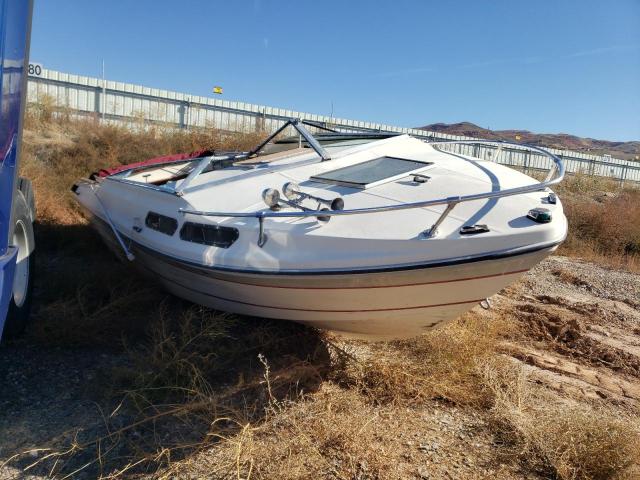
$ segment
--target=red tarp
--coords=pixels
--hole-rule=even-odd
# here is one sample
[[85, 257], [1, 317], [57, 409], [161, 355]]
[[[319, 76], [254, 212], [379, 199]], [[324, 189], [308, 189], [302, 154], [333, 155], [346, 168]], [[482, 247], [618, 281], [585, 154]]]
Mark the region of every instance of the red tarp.
[[209, 150], [194, 151], [196, 152], [169, 155], [158, 157], [143, 161], [99, 170], [95, 175], [101, 177], [105, 177], [128, 170], [138, 168], [172, 162], [175, 161], [214, 155], [214, 152]]

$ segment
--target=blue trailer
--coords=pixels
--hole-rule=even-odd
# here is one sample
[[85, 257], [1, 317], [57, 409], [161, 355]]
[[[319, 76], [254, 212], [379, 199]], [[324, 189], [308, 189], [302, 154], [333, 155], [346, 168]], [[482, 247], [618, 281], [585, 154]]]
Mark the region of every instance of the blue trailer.
[[30, 310], [33, 281], [33, 254], [35, 246], [33, 231], [35, 213], [33, 192], [29, 181], [18, 177], [22, 127], [25, 104], [30, 33], [33, 2], [29, 0], [0, 0], [0, 210], [0, 336], [13, 336], [19, 334], [25, 327]]

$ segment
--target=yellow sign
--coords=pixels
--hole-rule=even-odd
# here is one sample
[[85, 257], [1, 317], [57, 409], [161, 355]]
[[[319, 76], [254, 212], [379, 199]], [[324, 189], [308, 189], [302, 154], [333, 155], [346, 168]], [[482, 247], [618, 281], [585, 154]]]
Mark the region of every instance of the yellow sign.
[[214, 86], [213, 89], [213, 93], [218, 94], [222, 94], [223, 92], [223, 88], [220, 86]]
[[521, 140], [521, 136], [519, 135], [515, 135], [515, 139], [517, 140]]

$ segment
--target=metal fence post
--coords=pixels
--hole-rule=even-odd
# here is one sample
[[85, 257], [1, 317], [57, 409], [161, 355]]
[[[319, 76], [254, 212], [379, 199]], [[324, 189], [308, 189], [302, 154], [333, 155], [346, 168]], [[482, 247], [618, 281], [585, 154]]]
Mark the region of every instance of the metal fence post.
[[101, 112], [101, 102], [102, 96], [100, 87], [96, 87], [95, 89], [93, 110], [96, 118], [98, 118]]
[[564, 162], [565, 158], [565, 155], [561, 153], [560, 152], [557, 156]]
[[185, 129], [186, 127], [187, 102], [181, 102], [179, 105], [178, 109], [179, 113], [179, 128], [181, 129]]

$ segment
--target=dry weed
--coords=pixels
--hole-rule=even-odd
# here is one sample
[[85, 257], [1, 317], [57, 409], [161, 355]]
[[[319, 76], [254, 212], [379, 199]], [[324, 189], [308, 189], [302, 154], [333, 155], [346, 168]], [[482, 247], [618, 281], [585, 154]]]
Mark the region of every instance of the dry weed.
[[617, 192], [620, 188], [620, 183], [614, 179], [606, 177], [590, 175], [580, 171], [574, 174], [566, 175], [564, 181], [553, 188], [560, 194], [575, 194], [592, 195], [596, 192]]
[[329, 356], [320, 336], [314, 331], [296, 324], [235, 317], [217, 314], [208, 309], [167, 301], [157, 309], [158, 318], [152, 320], [147, 342], [139, 341], [135, 349], [131, 349], [129, 363], [104, 373], [100, 379], [102, 385], [98, 395], [106, 401], [120, 399], [104, 418], [104, 427], [96, 438], [79, 431], [69, 442], [45, 450], [26, 470], [47, 471], [50, 477], [63, 478], [80, 467], [84, 475], [117, 478], [156, 470], [208, 446], [222, 438], [232, 437], [249, 425], [259, 424], [271, 418], [305, 394], [318, 389], [329, 365]]
[[614, 194], [596, 194], [596, 200], [587, 196], [573, 196], [563, 199], [565, 212], [569, 222], [568, 236], [560, 251], [565, 254], [583, 257], [591, 260], [595, 260], [616, 266], [622, 266], [634, 271], [640, 266], [640, 189], [628, 189], [619, 191]]
[[320, 391], [295, 403], [290, 403], [260, 424], [245, 424], [239, 432], [232, 436], [226, 436], [207, 451], [183, 462], [176, 463], [160, 474], [158, 478], [213, 478], [220, 479], [253, 478], [257, 479], [348, 478], [397, 478], [395, 453], [390, 445], [395, 439], [394, 429], [387, 428], [394, 411], [382, 412], [370, 404], [354, 390], [345, 390], [331, 384], [325, 384]]
[[359, 389], [374, 402], [410, 404], [436, 398], [459, 404], [480, 405], [486, 402], [486, 395], [480, 384], [478, 366], [495, 354], [497, 342], [510, 328], [508, 323], [473, 310], [459, 319], [413, 340], [378, 346], [368, 359], [349, 362], [344, 369], [336, 374], [336, 380]]
[[528, 383], [522, 368], [504, 360], [495, 359], [482, 367], [485, 387], [491, 391], [493, 398], [492, 414], [495, 427], [501, 441], [505, 443], [510, 453], [535, 470], [552, 474], [563, 480], [596, 480], [632, 478], [634, 474], [631, 470], [640, 466], [640, 423], [639, 418], [623, 414], [614, 415], [611, 410], [600, 407], [563, 402]]

